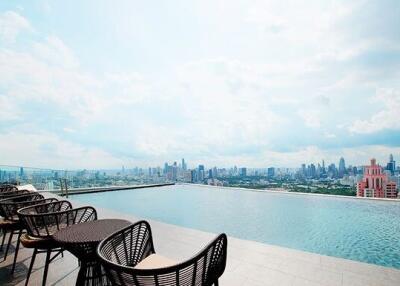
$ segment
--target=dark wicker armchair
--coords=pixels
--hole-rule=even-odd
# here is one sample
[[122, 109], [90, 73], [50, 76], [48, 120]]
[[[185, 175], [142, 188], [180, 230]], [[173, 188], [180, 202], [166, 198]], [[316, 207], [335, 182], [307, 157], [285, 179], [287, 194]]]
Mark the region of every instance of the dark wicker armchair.
[[14, 190], [18, 190], [18, 189], [15, 185], [9, 184], [2, 184], [0, 187], [0, 193], [14, 191]]
[[[3, 235], [2, 242], [0, 246], [0, 251], [4, 250], [3, 249], [4, 244], [7, 232], [9, 231], [9, 229], [13, 227], [16, 223], [5, 218], [6, 216], [2, 207], [0, 205], [0, 231], [1, 231]], [[9, 199], [19, 196], [23, 196], [29, 194], [27, 190], [23, 190], [21, 191], [12, 189], [11, 191], [0, 192], [0, 202], [5, 201], [3, 202], [9, 201]], [[5, 189], [8, 190], [10, 189]]]
[[29, 194], [34, 192], [27, 190], [17, 190], [13, 189], [8, 191], [0, 192], [0, 200], [10, 198], [15, 196]]
[[[67, 201], [58, 201], [58, 202], [36, 205], [18, 210], [18, 216], [26, 228], [27, 234], [21, 237], [21, 243], [27, 248], [32, 248], [34, 249], [25, 285], [28, 285], [35, 258], [38, 253], [46, 253], [45, 267], [43, 276], [42, 285], [46, 284], [48, 269], [49, 265], [64, 249], [53, 239], [52, 235], [59, 230], [71, 225], [91, 221], [97, 219], [97, 212], [91, 207], [82, 207], [73, 209], [71, 203]], [[51, 257], [51, 252], [56, 252], [56, 254]]]
[[[23, 224], [19, 221], [17, 213], [19, 209], [27, 206], [31, 206], [37, 204], [46, 203], [56, 201], [54, 198], [46, 199], [41, 195], [37, 193], [27, 195], [14, 197], [8, 199], [4, 199], [0, 201], [0, 206], [1, 212], [4, 216], [4, 220], [3, 220], [1, 225], [3, 229], [10, 232], [7, 246], [6, 251], [4, 256], [4, 260], [6, 259], [14, 234], [18, 234], [14, 255], [14, 259], [11, 271], [12, 274], [14, 272], [19, 249], [21, 235], [22, 235], [24, 228]], [[3, 242], [6, 235], [4, 233]]]
[[[0, 218], [0, 228], [3, 233], [3, 237], [1, 247], [0, 245], [0, 250], [4, 249], [3, 248], [5, 237], [8, 230], [11, 226], [15, 224], [15, 221], [11, 218], [14, 216], [9, 214], [14, 212], [11, 208], [13, 207], [13, 204], [9, 204], [9, 203], [29, 201], [30, 200], [34, 200], [43, 199], [44, 197], [37, 193], [26, 193], [26, 190], [24, 190], [24, 193], [17, 193], [11, 192], [4, 197], [0, 192], [0, 216], [3, 218]], [[8, 205], [6, 206], [2, 206], [2, 202]], [[8, 214], [5, 213], [7, 210]]]
[[171, 260], [155, 254], [150, 226], [146, 221], [140, 221], [115, 233], [104, 240], [98, 246], [97, 253], [100, 258], [108, 276], [113, 285], [135, 285], [180, 286], [184, 285], [197, 286], [203, 286], [218, 285], [218, 280], [225, 270], [227, 254], [227, 238], [225, 234], [221, 234], [206, 246], [205, 248], [192, 258], [182, 263], [176, 263]]

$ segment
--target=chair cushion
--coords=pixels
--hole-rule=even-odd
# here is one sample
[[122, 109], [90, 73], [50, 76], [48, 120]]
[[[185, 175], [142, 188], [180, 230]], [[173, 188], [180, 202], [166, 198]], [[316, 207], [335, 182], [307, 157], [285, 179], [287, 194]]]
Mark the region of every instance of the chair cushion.
[[50, 238], [43, 238], [33, 237], [27, 234], [25, 234], [21, 236], [20, 241], [22, 245], [26, 248], [34, 248], [45, 249], [49, 249], [57, 247], [57, 244], [54, 240]]
[[15, 221], [9, 220], [2, 218], [0, 218], [0, 229], [4, 229], [17, 228], [15, 227], [19, 226], [19, 221]]
[[11, 225], [9, 224], [14, 224], [17, 222], [9, 220], [8, 220], [4, 218], [0, 218], [0, 226]]
[[177, 264], [176, 262], [170, 259], [160, 255], [156, 254], [152, 254], [150, 255], [144, 259], [133, 268], [138, 269], [151, 269], [162, 268], [170, 266]]

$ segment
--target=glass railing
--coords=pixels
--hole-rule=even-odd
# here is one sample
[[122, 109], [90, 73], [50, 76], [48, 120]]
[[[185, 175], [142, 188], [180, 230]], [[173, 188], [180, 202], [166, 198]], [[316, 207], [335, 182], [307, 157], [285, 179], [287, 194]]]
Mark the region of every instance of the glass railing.
[[87, 169], [75, 170], [47, 169], [20, 166], [0, 165], [0, 183], [15, 183], [22, 185], [31, 184], [38, 190], [43, 190], [60, 192], [65, 181], [69, 190], [74, 191], [82, 189], [90, 189], [114, 187], [118, 187], [154, 184], [161, 184], [170, 182], [167, 177], [160, 172], [150, 172], [147, 170], [137, 169], [105, 170], [85, 170]]

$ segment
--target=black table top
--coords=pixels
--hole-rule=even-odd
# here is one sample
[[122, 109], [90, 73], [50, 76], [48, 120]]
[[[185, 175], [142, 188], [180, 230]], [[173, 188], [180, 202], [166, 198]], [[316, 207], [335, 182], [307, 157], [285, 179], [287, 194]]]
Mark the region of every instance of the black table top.
[[115, 219], [102, 219], [89, 222], [72, 225], [59, 231], [53, 235], [54, 240], [62, 244], [94, 243], [98, 243], [109, 235], [127, 226], [133, 224], [127, 220]]

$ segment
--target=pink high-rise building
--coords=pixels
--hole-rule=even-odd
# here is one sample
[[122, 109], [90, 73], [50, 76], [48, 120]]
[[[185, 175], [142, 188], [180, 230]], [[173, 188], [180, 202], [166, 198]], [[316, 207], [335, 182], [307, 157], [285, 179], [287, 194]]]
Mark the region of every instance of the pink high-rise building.
[[390, 198], [397, 198], [397, 187], [395, 182], [390, 182], [388, 176], [383, 172], [383, 168], [379, 165], [377, 165], [375, 159], [371, 159], [371, 166], [365, 166], [363, 179], [357, 183], [357, 196], [362, 197]]

